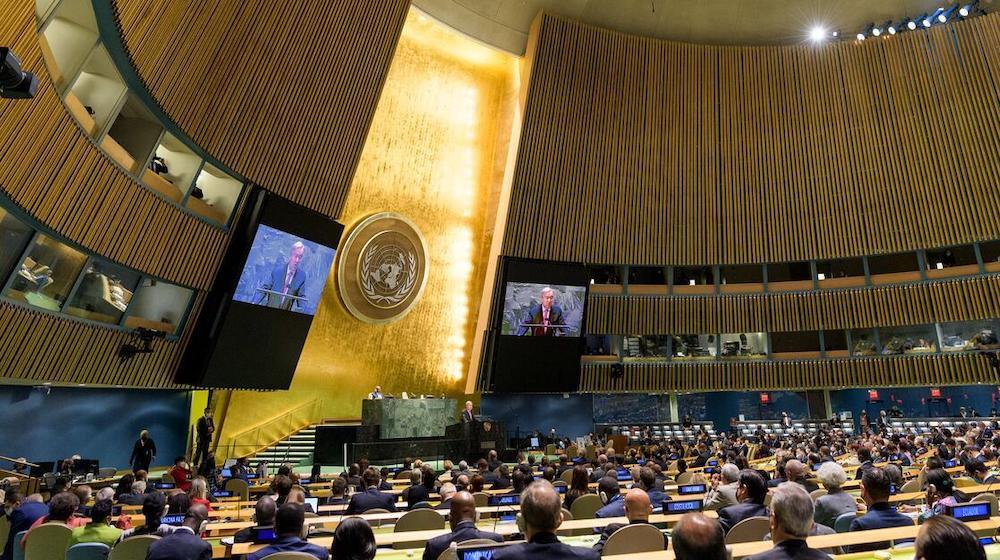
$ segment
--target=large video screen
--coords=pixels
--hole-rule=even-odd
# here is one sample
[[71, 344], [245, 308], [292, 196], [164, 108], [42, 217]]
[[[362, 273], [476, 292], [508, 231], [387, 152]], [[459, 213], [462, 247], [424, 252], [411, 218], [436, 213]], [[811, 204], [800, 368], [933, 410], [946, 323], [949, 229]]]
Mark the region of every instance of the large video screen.
[[501, 327], [501, 334], [511, 336], [525, 336], [580, 337], [586, 298], [586, 286], [555, 285], [519, 282], [508, 282], [506, 286]]
[[335, 250], [292, 234], [261, 224], [257, 230], [233, 297], [237, 301], [311, 315], [315, 313], [335, 256]]

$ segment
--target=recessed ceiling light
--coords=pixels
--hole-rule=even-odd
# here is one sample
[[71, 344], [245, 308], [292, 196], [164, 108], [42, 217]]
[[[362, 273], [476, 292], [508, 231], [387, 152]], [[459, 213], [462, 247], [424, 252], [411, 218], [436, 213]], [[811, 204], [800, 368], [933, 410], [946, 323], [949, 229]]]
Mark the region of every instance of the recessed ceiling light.
[[825, 28], [817, 25], [811, 28], [809, 35], [810, 40], [814, 42], [821, 42], [826, 39], [828, 34]]

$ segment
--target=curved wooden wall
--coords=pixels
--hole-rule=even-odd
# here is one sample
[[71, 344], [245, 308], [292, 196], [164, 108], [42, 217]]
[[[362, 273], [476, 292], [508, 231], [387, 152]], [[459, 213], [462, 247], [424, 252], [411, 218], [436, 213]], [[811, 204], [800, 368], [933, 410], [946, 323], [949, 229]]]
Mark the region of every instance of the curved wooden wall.
[[800, 331], [861, 328], [1000, 318], [1000, 274], [963, 279], [845, 290], [770, 294], [697, 297], [669, 296], [618, 296], [592, 295], [588, 298], [587, 329], [589, 333], [633, 335]]
[[984, 358], [977, 355], [939, 355], [933, 356], [805, 361], [797, 362], [740, 362], [685, 364], [641, 363], [624, 364], [624, 376], [619, 379], [611, 378], [610, 364], [591, 364], [582, 366], [580, 390], [587, 392], [652, 391], [772, 390], [930, 385], [973, 384], [979, 383], [998, 384], [1000, 379]]
[[250, 180], [313, 209], [337, 218], [343, 206], [409, 5], [409, 0], [302, 2], [283, 2], [274, 0], [112, 0], [123, 42], [139, 75], [152, 96], [178, 126], [204, 150]]
[[777, 262], [875, 254], [1000, 238], [1000, 44], [1000, 14], [995, 14], [877, 40], [788, 47], [720, 47], [667, 42], [622, 34], [544, 15], [532, 38], [531, 72], [503, 251], [508, 256], [612, 264], [711, 264]]
[[89, 141], [61, 103], [49, 79], [38, 45], [33, 0], [0, 0], [0, 35], [19, 57], [24, 68], [35, 73], [39, 79], [38, 95], [31, 101], [0, 101], [0, 190], [41, 223], [93, 252], [146, 273], [195, 288], [206, 289], [214, 275], [227, 241], [225, 232], [181, 211], [158, 197], [131, 179]]

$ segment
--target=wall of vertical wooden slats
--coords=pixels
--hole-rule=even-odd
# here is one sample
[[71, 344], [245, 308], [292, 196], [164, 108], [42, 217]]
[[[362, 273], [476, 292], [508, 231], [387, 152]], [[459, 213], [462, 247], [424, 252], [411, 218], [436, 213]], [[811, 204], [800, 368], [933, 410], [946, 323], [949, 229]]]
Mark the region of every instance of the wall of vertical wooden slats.
[[611, 378], [610, 364], [586, 364], [582, 366], [580, 390], [586, 392], [772, 390], [929, 385], [928, 386], [983, 383], [997, 385], [1000, 379], [983, 356], [965, 354], [885, 358], [824, 360], [793, 362], [741, 362], [684, 364], [650, 363], [624, 364], [624, 376], [618, 379]]
[[61, 103], [49, 79], [38, 45], [34, 12], [35, 4], [32, 0], [0, 0], [0, 43], [12, 47], [25, 68], [39, 77], [39, 94], [32, 100], [0, 100], [0, 190], [41, 223], [92, 252], [146, 273], [188, 286], [204, 289], [209, 285], [228, 240], [225, 232], [195, 218], [156, 196], [129, 177], [89, 141]]
[[729, 295], [707, 297], [591, 295], [588, 299], [587, 332], [607, 334], [699, 334], [741, 332], [768, 332], [863, 328], [1000, 318], [1000, 275], [989, 275], [964, 279], [844, 290], [750, 295]]
[[123, 41], [136, 70], [154, 99], [195, 143], [240, 174], [274, 192], [334, 217], [341, 212], [409, 5], [409, 0], [297, 2], [270, 0], [112, 0]]
[[615, 264], [710, 264], [776, 262], [875, 254], [1000, 238], [1000, 12], [883, 39], [785, 47], [720, 47], [669, 42], [627, 35], [545, 15], [538, 28], [503, 251], [510, 256]]

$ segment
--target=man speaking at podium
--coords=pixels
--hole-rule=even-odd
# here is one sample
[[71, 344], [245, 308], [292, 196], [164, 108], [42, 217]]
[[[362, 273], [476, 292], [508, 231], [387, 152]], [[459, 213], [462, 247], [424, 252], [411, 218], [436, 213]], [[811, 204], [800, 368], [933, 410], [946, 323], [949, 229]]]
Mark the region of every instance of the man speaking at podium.
[[517, 334], [519, 336], [523, 336], [530, 332], [532, 336], [562, 336], [562, 329], [551, 325], [565, 325], [565, 320], [561, 308], [554, 305], [555, 291], [550, 287], [544, 287], [540, 293], [540, 304], [531, 308]]
[[292, 245], [287, 265], [277, 266], [272, 270], [270, 284], [262, 287], [273, 292], [278, 292], [283, 295], [267, 293], [267, 305], [290, 311], [296, 299], [285, 297], [282, 295], [301, 297], [307, 280], [307, 273], [299, 268], [305, 252], [305, 246], [302, 242], [298, 241]]

